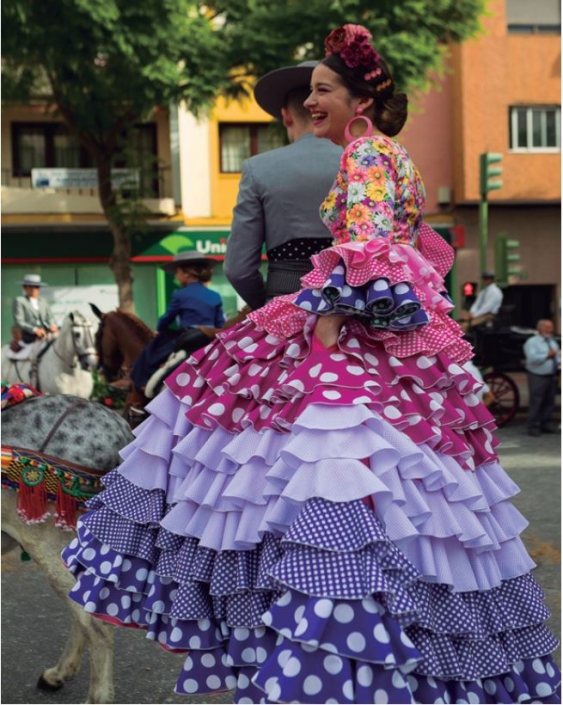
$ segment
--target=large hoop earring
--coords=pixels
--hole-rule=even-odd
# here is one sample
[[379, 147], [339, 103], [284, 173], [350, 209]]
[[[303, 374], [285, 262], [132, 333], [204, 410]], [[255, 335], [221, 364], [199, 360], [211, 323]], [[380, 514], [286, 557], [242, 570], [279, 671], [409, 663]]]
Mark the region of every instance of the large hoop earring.
[[355, 121], [360, 120], [364, 122], [366, 126], [366, 129], [362, 136], [363, 137], [370, 137], [373, 133], [373, 123], [369, 118], [362, 114], [358, 114], [351, 118], [347, 124], [345, 128], [344, 133], [347, 142], [351, 142], [358, 137], [352, 136], [350, 129], [352, 125]]

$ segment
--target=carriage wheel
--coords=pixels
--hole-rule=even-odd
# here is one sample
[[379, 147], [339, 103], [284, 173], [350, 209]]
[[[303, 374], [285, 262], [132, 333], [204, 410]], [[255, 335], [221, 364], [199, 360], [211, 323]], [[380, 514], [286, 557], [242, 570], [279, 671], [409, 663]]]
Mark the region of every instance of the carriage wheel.
[[488, 408], [491, 413], [494, 417], [499, 428], [514, 418], [517, 412], [520, 404], [520, 397], [518, 388], [514, 381], [508, 376], [501, 373], [492, 372], [484, 374], [483, 379], [489, 386], [491, 391], [494, 396], [494, 400]]

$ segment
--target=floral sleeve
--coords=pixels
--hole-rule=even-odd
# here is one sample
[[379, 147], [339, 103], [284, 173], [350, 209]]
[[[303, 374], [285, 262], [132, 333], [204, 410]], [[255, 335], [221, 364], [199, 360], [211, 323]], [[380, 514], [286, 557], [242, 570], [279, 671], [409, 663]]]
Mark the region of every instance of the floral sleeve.
[[390, 158], [379, 150], [371, 140], [360, 140], [352, 144], [345, 157], [345, 170], [342, 175], [347, 182], [346, 226], [352, 240], [365, 241], [374, 237], [390, 237], [393, 229], [395, 194], [396, 190], [393, 171]]
[[424, 192], [420, 178], [410, 159], [402, 159], [403, 149], [398, 143], [382, 137], [356, 139], [346, 149], [342, 157], [341, 166], [334, 189], [324, 203], [321, 214], [334, 234], [335, 244], [356, 241], [363, 242], [379, 237], [383, 237], [395, 243], [413, 244], [413, 233], [420, 218], [424, 200]]

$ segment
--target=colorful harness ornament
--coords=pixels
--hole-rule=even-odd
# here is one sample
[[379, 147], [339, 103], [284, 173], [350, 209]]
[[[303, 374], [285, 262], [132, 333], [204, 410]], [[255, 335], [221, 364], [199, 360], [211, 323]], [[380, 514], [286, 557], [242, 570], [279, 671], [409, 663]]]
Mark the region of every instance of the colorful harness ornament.
[[[52, 513], [49, 507], [49, 502], [55, 502], [55, 526], [64, 530], [75, 530], [78, 510], [84, 511], [86, 502], [102, 489], [100, 479], [104, 473], [77, 465], [53, 456], [47, 455], [34, 450], [1, 445], [1, 487], [18, 491], [18, 513], [25, 522], [31, 524], [44, 522]], [[33, 396], [43, 396], [35, 388], [25, 384], [8, 385], [2, 383], [1, 405], [2, 411]]]
[[9, 385], [5, 382], [1, 382], [1, 410], [11, 407], [33, 396], [43, 396], [43, 394], [30, 384], [22, 383], [18, 383]]

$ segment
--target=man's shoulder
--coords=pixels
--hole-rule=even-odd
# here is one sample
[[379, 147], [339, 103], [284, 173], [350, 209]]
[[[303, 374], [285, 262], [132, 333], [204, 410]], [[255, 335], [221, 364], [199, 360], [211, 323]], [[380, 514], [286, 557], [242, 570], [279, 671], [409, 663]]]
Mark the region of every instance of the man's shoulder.
[[249, 158], [245, 162], [245, 167], [252, 169], [270, 168], [273, 163], [278, 165], [286, 161], [291, 161], [300, 156], [313, 155], [319, 156], [321, 155], [339, 161], [343, 150], [328, 140], [307, 136], [290, 144], [255, 155]]

